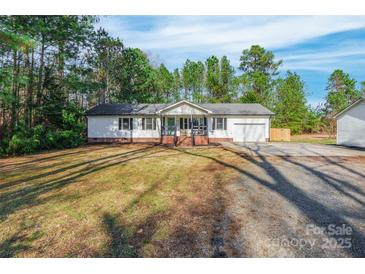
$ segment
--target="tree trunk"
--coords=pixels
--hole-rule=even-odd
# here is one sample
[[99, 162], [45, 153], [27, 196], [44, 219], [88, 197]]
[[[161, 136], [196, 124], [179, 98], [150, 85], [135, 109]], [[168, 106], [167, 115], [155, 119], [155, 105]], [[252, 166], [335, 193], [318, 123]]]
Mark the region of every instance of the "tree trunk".
[[15, 49], [13, 52], [13, 82], [12, 91], [13, 99], [11, 105], [11, 115], [10, 128], [10, 132], [13, 133], [15, 128], [16, 123], [17, 105], [17, 98], [18, 78], [18, 53]]
[[1, 114], [0, 119], [0, 141], [4, 140], [3, 139], [5, 128], [5, 104], [3, 103], [1, 104], [0, 105]]
[[67, 101], [69, 98], [68, 94], [66, 94], [66, 91], [64, 85], [64, 76], [65, 58], [65, 46], [63, 41], [60, 41], [59, 45], [58, 46], [58, 75], [59, 79], [58, 80], [59, 88], [62, 92], [66, 98]]
[[5, 127], [6, 112], [5, 108], [5, 104], [2, 104], [1, 107], [2, 112], [1, 115], [2, 115], [0, 121], [0, 141], [2, 141], [4, 137]]
[[40, 64], [38, 76], [37, 92], [36, 101], [37, 107], [40, 107], [42, 99], [43, 91], [43, 77], [44, 63], [45, 45], [45, 39], [43, 34], [42, 33], [41, 45], [40, 60]]
[[107, 67], [106, 76], [106, 90], [104, 96], [104, 102], [102, 103], [106, 103], [110, 100], [106, 99], [109, 98], [109, 76], [108, 69]]
[[109, 73], [111, 64], [110, 51], [112, 49], [108, 48], [107, 51], [107, 64], [105, 68], [106, 76], [106, 89], [104, 103], [110, 103], [109, 85], [110, 85]]
[[32, 128], [32, 118], [33, 98], [33, 90], [34, 76], [33, 72], [34, 66], [34, 50], [31, 50], [31, 59], [29, 62], [29, 53], [27, 57], [28, 69], [28, 77], [27, 98], [26, 108], [25, 115], [25, 123], [28, 128]]

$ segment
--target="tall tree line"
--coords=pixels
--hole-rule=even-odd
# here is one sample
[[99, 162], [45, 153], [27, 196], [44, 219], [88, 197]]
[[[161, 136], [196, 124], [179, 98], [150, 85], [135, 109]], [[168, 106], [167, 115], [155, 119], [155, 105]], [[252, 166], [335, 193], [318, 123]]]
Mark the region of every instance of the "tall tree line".
[[[365, 82], [359, 86], [351, 76], [341, 70], [335, 70], [328, 79], [326, 103], [315, 109], [308, 105], [306, 98], [308, 94], [305, 84], [297, 73], [289, 71], [285, 74], [278, 74], [283, 60], [277, 60], [273, 53], [258, 45], [243, 50], [239, 62], [239, 66], [235, 68], [227, 56], [218, 57], [213, 55], [202, 61], [186, 60], [179, 69], [171, 71], [163, 64], [153, 62], [148, 55], [138, 48], [126, 47], [120, 39], [111, 37], [104, 29], [96, 29], [95, 24], [99, 19], [94, 16], [0, 16], [0, 143], [3, 150], [16, 150], [18, 146], [27, 151], [44, 147], [49, 148], [63, 142], [68, 146], [79, 144], [84, 136], [84, 110], [97, 104], [115, 102], [126, 103], [169, 103], [184, 99], [199, 103], [209, 102], [232, 103], [259, 103], [273, 110], [276, 114], [273, 120], [274, 126], [291, 128], [294, 133], [307, 132], [322, 130], [333, 130], [334, 125], [331, 116], [365, 94]], [[74, 143], [68, 144], [67, 140], [74, 140]]]
[[[23, 122], [28, 129], [38, 123], [56, 123], [60, 112], [65, 105], [71, 93], [77, 92], [78, 87], [76, 82], [83, 80], [74, 76], [82, 76], [82, 63], [85, 59], [83, 49], [87, 47], [88, 37], [92, 34], [94, 18], [87, 16], [1, 16], [0, 21], [2, 41], [0, 49], [0, 66], [1, 88], [0, 102], [1, 106], [1, 132], [13, 132], [18, 122]], [[12, 42], [7, 39], [13, 37]]]
[[83, 113], [79, 105], [87, 105], [83, 93], [100, 88], [93, 74], [102, 67], [92, 67], [90, 62], [92, 53], [95, 48], [93, 39], [95, 35], [94, 24], [98, 18], [91, 16], [0, 16], [0, 145], [0, 153], [25, 153], [41, 148], [50, 148], [58, 146], [74, 146], [81, 143], [83, 131]]

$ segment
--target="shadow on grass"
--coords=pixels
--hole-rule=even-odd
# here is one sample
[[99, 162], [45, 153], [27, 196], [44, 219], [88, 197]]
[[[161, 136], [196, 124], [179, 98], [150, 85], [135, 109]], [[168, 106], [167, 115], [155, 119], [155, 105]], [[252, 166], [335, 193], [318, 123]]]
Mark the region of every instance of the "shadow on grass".
[[[23, 179], [16, 180], [7, 182], [0, 185], [0, 190], [3, 189], [10, 187], [16, 186], [18, 184], [22, 184], [48, 176], [54, 175], [79, 167], [86, 166], [93, 163], [100, 162], [104, 160], [111, 160], [115, 158], [119, 158], [123, 156], [128, 157], [126, 156], [132, 155], [138, 153], [143, 153], [143, 152], [152, 147], [147, 147], [149, 148], [143, 148], [125, 152], [111, 155], [94, 159], [93, 160], [83, 161], [79, 163], [66, 166], [58, 169], [28, 177]], [[42, 168], [47, 170], [47, 167]], [[53, 166], [52, 164], [51, 167]]]
[[[10, 167], [11, 166], [15, 166], [19, 167], [31, 164], [40, 163], [38, 162], [43, 162], [55, 159], [66, 156], [74, 155], [78, 155], [94, 151], [105, 149], [105, 147], [93, 147], [89, 148], [77, 150], [78, 151], [60, 153], [55, 155], [50, 156], [23, 162], [7, 164], [5, 165], [0, 165], [0, 168]], [[38, 152], [33, 155], [40, 155], [44, 153], [48, 154], [51, 153], [57, 153], [61, 151], [67, 150], [68, 149], [64, 149], [57, 151], [57, 150], [42, 152]], [[0, 158], [0, 160], [5, 160], [8, 158]], [[31, 155], [33, 154], [29, 155], [27, 156], [33, 156]]]
[[[124, 153], [103, 157], [101, 161], [98, 159], [90, 161], [78, 164], [76, 165], [82, 167], [82, 168], [55, 179], [51, 179], [44, 182], [25, 186], [24, 188], [4, 193], [0, 195], [0, 221], [6, 219], [8, 215], [14, 212], [21, 207], [37, 205], [47, 201], [47, 198], [40, 200], [37, 198], [42, 194], [59, 189], [67, 185], [77, 182], [77, 180], [83, 177], [105, 169], [111, 167], [125, 164], [130, 161], [139, 159], [164, 151], [160, 150], [153, 151], [154, 145], [128, 154]], [[67, 170], [61, 169], [65, 172]]]
[[26, 229], [23, 224], [19, 230], [9, 237], [4, 240], [0, 244], [0, 257], [2, 258], [6, 258], [15, 257], [17, 254], [31, 249], [31, 246], [32, 242], [44, 236], [43, 232], [38, 230], [34, 231], [30, 236], [24, 234], [24, 229]]
[[[104, 213], [102, 216], [102, 223], [105, 231], [108, 236], [109, 240], [102, 253], [97, 257], [124, 258], [128, 258], [143, 257], [143, 246], [152, 242], [152, 238], [157, 229], [158, 225], [163, 218], [167, 217], [160, 213], [151, 214], [139, 224], [134, 224], [134, 227], [129, 227], [121, 222], [119, 217], [115, 214]], [[157, 241], [154, 245], [158, 245]]]
[[1, 243], [0, 244], [0, 257], [3, 258], [8, 258], [16, 256], [17, 252], [22, 252], [27, 250], [31, 247], [26, 242], [26, 237], [24, 236], [20, 236], [18, 231], [17, 233], [6, 239]]
[[120, 258], [126, 257], [129, 258], [133, 257], [137, 257], [137, 251], [133, 247], [128, 241], [127, 233], [125, 228], [118, 223], [117, 217], [107, 213], [102, 216], [102, 221], [106, 232], [110, 238], [110, 242], [107, 248], [107, 250], [103, 257]]

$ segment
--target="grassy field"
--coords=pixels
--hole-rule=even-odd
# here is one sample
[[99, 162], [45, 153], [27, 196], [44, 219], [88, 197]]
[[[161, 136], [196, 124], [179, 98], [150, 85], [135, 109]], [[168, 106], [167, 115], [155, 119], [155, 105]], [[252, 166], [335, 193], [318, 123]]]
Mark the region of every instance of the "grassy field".
[[222, 188], [225, 183], [235, 179], [236, 174], [230, 169], [224, 167], [212, 159], [224, 159], [235, 161], [234, 155], [218, 147], [176, 149], [157, 146], [141, 145], [98, 145], [19, 157], [0, 159], [0, 257], [171, 257], [200, 256], [209, 257], [214, 255], [214, 246], [211, 239], [214, 235], [214, 224], [220, 221], [224, 200]]
[[328, 135], [310, 134], [305, 134], [301, 135], [292, 135], [291, 138], [291, 142], [307, 143], [320, 144], [336, 144], [336, 138]]

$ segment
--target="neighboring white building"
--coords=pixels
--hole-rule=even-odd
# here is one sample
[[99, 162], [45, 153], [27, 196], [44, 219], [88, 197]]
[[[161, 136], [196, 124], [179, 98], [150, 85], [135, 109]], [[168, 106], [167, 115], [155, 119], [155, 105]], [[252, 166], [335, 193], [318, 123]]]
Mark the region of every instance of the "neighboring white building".
[[365, 98], [362, 98], [351, 105], [336, 115], [335, 117], [337, 121], [337, 144], [339, 145], [359, 147], [365, 147]]
[[270, 119], [273, 114], [271, 111], [259, 104], [196, 104], [184, 100], [173, 104], [102, 104], [90, 109], [87, 113], [88, 127], [88, 138], [89, 142], [148, 142], [191, 145], [191, 144], [200, 145], [224, 141], [245, 142], [264, 142], [269, 140], [270, 128]]

